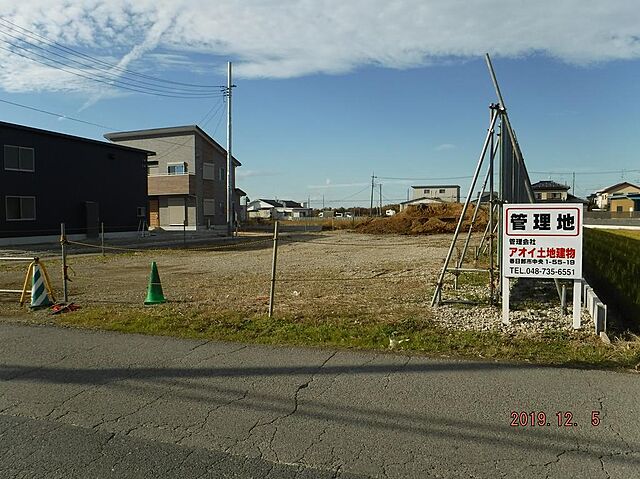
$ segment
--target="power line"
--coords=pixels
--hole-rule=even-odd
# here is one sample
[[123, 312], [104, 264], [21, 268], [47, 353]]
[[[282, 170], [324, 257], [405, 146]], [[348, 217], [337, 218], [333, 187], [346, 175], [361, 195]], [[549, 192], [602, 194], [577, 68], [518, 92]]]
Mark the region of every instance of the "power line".
[[[163, 93], [158, 90], [149, 88], [143, 89], [122, 80], [103, 79], [100, 77], [95, 77], [59, 66], [57, 62], [37, 53], [27, 50], [31, 54], [48, 60], [54, 63], [53, 65], [44, 61], [38, 60], [29, 56], [15, 51], [11, 49], [0, 46], [0, 49], [42, 65], [52, 68], [83, 78], [113, 87], [135, 92], [157, 96], [173, 98], [181, 98], [185, 99], [190, 98], [195, 99], [221, 97], [222, 93], [215, 95], [210, 94], [202, 95], [196, 95], [177, 93], [179, 94]], [[21, 47], [15, 47], [24, 51], [25, 49]], [[5, 43], [14, 44], [5, 41]]]
[[43, 51], [47, 54], [57, 56], [65, 61], [52, 59], [45, 55], [36, 53], [25, 47], [4, 39], [4, 42], [22, 51], [31, 53], [52, 62], [74, 68], [67, 61], [88, 69], [103, 71], [106, 73], [101, 75], [94, 73], [92, 74], [108, 81], [121, 82], [140, 88], [148, 88], [153, 91], [190, 95], [204, 95], [210, 93], [203, 90], [195, 90], [182, 87], [167, 87], [145, 80], [129, 79], [121, 80], [121, 75], [112, 72], [115, 68], [109, 69], [82, 61], [77, 60], [48, 49], [2, 30], [2, 25], [0, 25], [0, 34], [8, 36], [39, 50]]
[[[118, 128], [85, 120], [46, 110], [14, 102], [8, 100], [0, 99], [0, 102], [22, 108], [63, 119], [97, 127], [101, 129], [116, 131]], [[186, 143], [181, 144], [164, 139], [156, 138], [157, 141], [180, 146], [184, 146]], [[212, 108], [219, 107], [224, 104], [224, 102], [220, 102]]]
[[[117, 70], [127, 74], [150, 80], [155, 82], [181, 86], [196, 89], [216, 89], [222, 87], [221, 85], [208, 85], [179, 82], [160, 78], [140, 73], [102, 60], [71, 48], [49, 39], [38, 33], [18, 25], [4, 18], [0, 18], [0, 22], [3, 22], [5, 27], [13, 31], [17, 31], [31, 38], [36, 39], [46, 44], [52, 48], [60, 51], [64, 51], [78, 57], [85, 58], [94, 63], [105, 66], [111, 70]], [[23, 38], [21, 40], [26, 42]]]
[[[155, 138], [156, 141], [162, 141], [174, 145], [160, 155], [154, 158], [157, 160], [161, 159], [169, 155], [181, 147], [186, 147], [187, 143], [191, 140], [188, 138], [181, 143], [172, 142], [164, 140], [159, 138]], [[202, 118], [199, 123], [204, 127], [213, 117], [207, 119], [212, 111], [217, 108], [217, 110], [215, 114], [222, 110], [222, 106], [225, 104], [223, 100], [213, 106]]]
[[23, 108], [64, 119], [81, 123], [109, 130], [115, 129], [114, 128], [104, 125], [80, 119], [67, 116], [62, 114], [56, 113], [41, 109], [13, 102], [6, 100], [0, 99], [0, 102]]
[[337, 201], [344, 201], [353, 197], [369, 189], [370, 186], [367, 184], [363, 189], [346, 197], [341, 200], [334, 200]]
[[640, 172], [640, 169], [628, 169], [623, 169], [604, 171], [587, 171], [581, 172], [577, 171], [561, 172], [530, 172], [531, 174], [542, 175], [557, 175], [561, 176], [568, 175], [595, 175], [610, 174], [631, 173], [635, 173]]

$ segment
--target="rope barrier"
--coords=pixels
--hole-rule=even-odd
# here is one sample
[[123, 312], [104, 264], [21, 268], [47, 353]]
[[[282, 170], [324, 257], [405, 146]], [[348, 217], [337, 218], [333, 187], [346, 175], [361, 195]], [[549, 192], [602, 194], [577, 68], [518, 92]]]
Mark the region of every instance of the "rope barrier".
[[264, 238], [264, 239], [249, 241], [241, 241], [233, 243], [233, 244], [217, 246], [213, 245], [200, 247], [186, 248], [191, 251], [216, 251], [236, 247], [255, 244], [259, 243], [272, 242], [272, 238]]
[[[180, 248], [185, 249], [192, 251], [215, 251], [238, 247], [271, 241], [271, 239], [265, 239], [250, 241], [241, 241], [226, 245], [214, 245], [199, 247], [192, 247]], [[104, 249], [115, 250], [138, 252], [143, 252], [155, 249], [154, 247], [161, 247], [164, 245], [158, 244], [156, 245], [150, 244], [148, 248], [144, 249], [124, 247], [104, 246]], [[71, 240], [67, 240], [67, 243], [102, 250], [102, 245], [95, 245]]]
[[[104, 249], [117, 250], [129, 251], [138, 252], [143, 252], [146, 250], [132, 248], [122, 247], [106, 246], [105, 244]], [[73, 244], [93, 248], [102, 250], [100, 249], [104, 248], [100, 245], [95, 245], [87, 243], [79, 242], [70, 240], [66, 240], [68, 244]]]
[[426, 243], [386, 243], [383, 245], [377, 245], [369, 243], [364, 244], [362, 243], [349, 243], [337, 242], [315, 241], [310, 240], [308, 241], [296, 240], [280, 237], [279, 240], [284, 242], [293, 243], [297, 243], [317, 245], [342, 246], [349, 246], [372, 247], [382, 247], [380, 248], [388, 247], [411, 246], [424, 246]]
[[277, 282], [324, 282], [349, 281], [372, 280], [381, 280], [404, 279], [424, 279], [426, 276], [383, 276], [379, 276], [365, 277], [343, 278], [276, 278]]

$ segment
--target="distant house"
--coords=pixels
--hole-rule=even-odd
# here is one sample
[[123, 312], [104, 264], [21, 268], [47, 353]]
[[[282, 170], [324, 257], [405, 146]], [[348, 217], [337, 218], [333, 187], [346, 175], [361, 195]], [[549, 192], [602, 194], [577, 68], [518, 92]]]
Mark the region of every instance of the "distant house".
[[288, 219], [306, 217], [312, 216], [312, 210], [300, 203], [289, 200], [258, 199], [250, 202], [247, 206], [247, 214], [249, 218], [278, 219]]
[[400, 203], [400, 211], [404, 211], [407, 207], [416, 205], [425, 204], [440, 204], [444, 202], [438, 199], [423, 197], [419, 198], [413, 199]]
[[444, 202], [460, 202], [460, 185], [423, 185], [421, 186], [411, 186], [412, 191], [411, 200], [417, 200], [423, 198], [440, 200]]
[[[196, 125], [182, 126], [111, 133], [104, 135], [108, 140], [118, 144], [153, 150], [158, 154], [148, 165], [149, 225], [152, 229], [156, 227], [168, 230], [179, 229], [197, 230], [211, 228], [223, 229], [227, 222], [227, 183], [226, 150], [204, 131]], [[240, 199], [243, 191], [235, 187], [232, 208], [236, 217], [240, 216]], [[233, 157], [231, 177], [235, 186], [235, 169], [242, 164]]]
[[612, 212], [628, 212], [630, 213], [640, 211], [640, 193], [626, 193], [624, 194], [618, 194], [612, 195], [608, 197], [609, 205], [609, 210]]
[[569, 186], [557, 183], [556, 181], [546, 180], [532, 184], [532, 188], [537, 201], [554, 201], [558, 202], [567, 201]]
[[532, 184], [532, 189], [537, 202], [559, 202], [580, 203], [587, 204], [588, 202], [567, 192], [571, 187], [549, 180], [545, 180]]
[[397, 214], [397, 212], [393, 209], [388, 209], [385, 211], [385, 215], [388, 216], [393, 216]]
[[635, 194], [640, 193], [640, 186], [638, 186], [628, 182], [622, 182], [600, 190], [596, 192], [594, 201], [597, 209], [616, 211], [612, 208], [610, 208], [610, 201], [611, 197], [616, 195]]
[[53, 132], [0, 121], [0, 139], [3, 157], [0, 168], [0, 239], [21, 237], [20, 241], [13, 239], [1, 242], [22, 243], [53, 240], [60, 237], [60, 224], [64, 222], [67, 235], [76, 239], [97, 235], [102, 221], [108, 233], [136, 232], [146, 218], [147, 194], [146, 170], [148, 157], [155, 154], [151, 151]]

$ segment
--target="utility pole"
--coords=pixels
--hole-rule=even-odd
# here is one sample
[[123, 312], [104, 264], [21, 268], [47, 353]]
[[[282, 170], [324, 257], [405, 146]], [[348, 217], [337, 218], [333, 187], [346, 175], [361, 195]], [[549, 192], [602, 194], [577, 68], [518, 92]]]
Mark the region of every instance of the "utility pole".
[[371, 198], [370, 205], [369, 216], [373, 216], [373, 209], [374, 189], [374, 181], [375, 177], [374, 173], [372, 173], [371, 180]]
[[383, 202], [382, 197], [382, 185], [383, 184], [379, 183], [379, 216], [382, 216], [382, 206]]
[[572, 194], [576, 195], [575, 190], [575, 172], [573, 172], [572, 177]]
[[322, 209], [324, 212], [325, 206], [325, 196], [323, 193], [322, 198]]
[[226, 179], [227, 195], [227, 233], [229, 237], [233, 234], [234, 210], [233, 199], [234, 195], [235, 181], [233, 170], [232, 143], [232, 89], [235, 85], [232, 84], [232, 63], [228, 61], [228, 79], [225, 94], [227, 98], [227, 175]]

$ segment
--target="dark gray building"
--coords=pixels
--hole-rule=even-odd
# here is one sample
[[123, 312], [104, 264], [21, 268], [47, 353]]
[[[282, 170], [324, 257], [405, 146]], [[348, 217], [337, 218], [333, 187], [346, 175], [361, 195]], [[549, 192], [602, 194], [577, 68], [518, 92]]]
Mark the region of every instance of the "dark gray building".
[[93, 236], [97, 234], [100, 222], [104, 222], [106, 231], [113, 232], [137, 231], [147, 214], [147, 158], [153, 152], [4, 122], [0, 122], [0, 143], [2, 147], [2, 168], [0, 176], [0, 238], [23, 237], [54, 237], [60, 233], [60, 222], [65, 222], [67, 234]]

